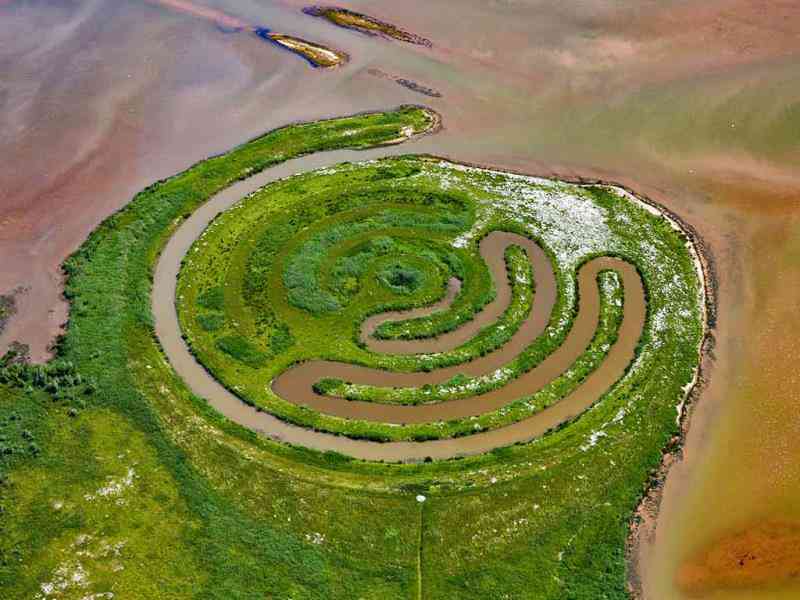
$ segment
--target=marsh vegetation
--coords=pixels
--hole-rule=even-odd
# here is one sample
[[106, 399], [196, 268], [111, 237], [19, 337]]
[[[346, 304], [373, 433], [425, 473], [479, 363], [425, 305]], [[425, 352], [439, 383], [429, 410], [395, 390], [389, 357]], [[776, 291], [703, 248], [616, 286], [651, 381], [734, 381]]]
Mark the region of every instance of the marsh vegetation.
[[[675, 411], [693, 377], [702, 329], [701, 286], [683, 233], [618, 190], [512, 176], [419, 157], [402, 157], [299, 175], [266, 188], [215, 220], [186, 257], [178, 300], [185, 330], [199, 358], [232, 387], [258, 378], [259, 387], [241, 391], [266, 411], [281, 411], [304, 427], [361, 427], [357, 422], [303, 409], [270, 395], [264, 376], [304, 357], [333, 357], [414, 376], [426, 373], [417, 354], [384, 355], [360, 344], [360, 323], [375, 312], [429, 305], [443, 298], [453, 277], [462, 283], [457, 297], [439, 313], [385, 327], [385, 337], [421, 344], [475, 321], [508, 283], [509, 299], [499, 313], [511, 329], [537, 311], [543, 277], [515, 243], [495, 255], [500, 271], [488, 270], [479, 247], [492, 231], [515, 233], [546, 252], [558, 293], [546, 318], [547, 340], [568, 334], [581, 311], [575, 278], [587, 261], [610, 254], [634, 266], [647, 293], [647, 312], [633, 363], [595, 399], [591, 409], [534, 441], [455, 460], [389, 464], [280, 443], [223, 417], [176, 376], [155, 335], [150, 301], [154, 269], [170, 236], [207, 199], [233, 182], [292, 157], [332, 148], [368, 146], [405, 139], [433, 125], [431, 114], [416, 107], [282, 128], [145, 189], [123, 210], [103, 223], [65, 265], [71, 309], [69, 330], [57, 348], [61, 367], [39, 376], [14, 366], [0, 386], [0, 427], [13, 452], [1, 456], [0, 584], [10, 598], [29, 598], [56, 588], [65, 593], [174, 598], [192, 594], [212, 598], [250, 597], [256, 580], [262, 592], [288, 598], [419, 598], [478, 598], [510, 596], [541, 598], [623, 598], [626, 593], [623, 548], [632, 512], [665, 444], [676, 431]], [[616, 271], [603, 268], [588, 280], [603, 302], [581, 361], [603, 363], [628, 310], [627, 292]], [[501, 351], [508, 343], [497, 327], [466, 345], [468, 355]], [[307, 256], [312, 267], [288, 269], [293, 256]], [[305, 292], [289, 297], [287, 281], [300, 290], [318, 290], [309, 304]], [[575, 365], [559, 385], [572, 386], [582, 371]], [[555, 406], [563, 395], [560, 387], [548, 392]], [[381, 423], [365, 422], [363, 431], [374, 431]], [[542, 354], [555, 351], [540, 341]]]

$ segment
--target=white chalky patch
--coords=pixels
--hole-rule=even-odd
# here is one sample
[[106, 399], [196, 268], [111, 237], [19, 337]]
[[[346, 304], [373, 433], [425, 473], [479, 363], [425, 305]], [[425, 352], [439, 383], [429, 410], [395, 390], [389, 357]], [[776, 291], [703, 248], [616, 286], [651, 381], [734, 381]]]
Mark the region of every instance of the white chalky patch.
[[136, 475], [134, 469], [129, 467], [125, 476], [118, 478], [110, 478], [106, 485], [96, 490], [94, 494], [87, 494], [83, 497], [88, 501], [92, 501], [99, 497], [110, 497], [117, 496], [132, 486]]

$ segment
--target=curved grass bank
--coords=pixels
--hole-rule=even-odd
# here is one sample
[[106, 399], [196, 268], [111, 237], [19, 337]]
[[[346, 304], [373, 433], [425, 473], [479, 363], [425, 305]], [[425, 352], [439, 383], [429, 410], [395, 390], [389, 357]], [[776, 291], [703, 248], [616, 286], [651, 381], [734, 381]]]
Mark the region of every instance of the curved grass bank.
[[[0, 426], [11, 454], [1, 454], [0, 587], [8, 598], [30, 598], [42, 593], [42, 585], [77, 580], [86, 584], [68, 591], [80, 595], [114, 593], [115, 597], [290, 598], [626, 598], [624, 549], [629, 520], [663, 448], [677, 429], [675, 414], [694, 375], [703, 328], [703, 290], [687, 240], [658, 214], [648, 213], [658, 238], [636, 236], [638, 222], [618, 223], [630, 235], [622, 239], [618, 253], [638, 267], [648, 296], [648, 316], [637, 363], [647, 366], [646, 377], [628, 375], [580, 418], [530, 444], [518, 445], [459, 460], [408, 464], [365, 462], [278, 443], [219, 416], [178, 377], [156, 341], [150, 302], [151, 280], [157, 260], [176, 228], [191, 215], [235, 203], [242, 191], [202, 204], [221, 189], [268, 166], [307, 152], [396, 141], [432, 125], [424, 112], [408, 109], [383, 115], [362, 116], [280, 129], [141, 192], [125, 210], [106, 221], [65, 265], [72, 308], [69, 329], [59, 348], [60, 359], [70, 363], [54, 389], [52, 380], [21, 368], [0, 387]], [[588, 187], [580, 193], [604, 212], [607, 224], [625, 216], [636, 200], [608, 187]], [[684, 280], [676, 287], [623, 252], [670, 252]], [[488, 183], [509, 194], [517, 177], [480, 170]], [[553, 251], [555, 267], [567, 273], [571, 264], [552, 240], [541, 237], [542, 246]], [[535, 197], [545, 202], [558, 183], [536, 180], [545, 189]], [[292, 165], [301, 170], [325, 165], [312, 156]], [[468, 168], [447, 169], [455, 184]], [[569, 314], [575, 298], [553, 314]]]

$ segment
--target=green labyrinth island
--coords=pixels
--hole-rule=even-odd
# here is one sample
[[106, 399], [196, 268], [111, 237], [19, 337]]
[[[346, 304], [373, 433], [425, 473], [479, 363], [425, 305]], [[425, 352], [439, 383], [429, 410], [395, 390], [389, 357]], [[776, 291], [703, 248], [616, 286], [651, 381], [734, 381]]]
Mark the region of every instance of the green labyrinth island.
[[0, 374], [1, 461], [0, 587], [12, 598], [279, 598], [283, 599], [626, 598], [626, 543], [635, 512], [680, 427], [683, 405], [696, 380], [706, 324], [706, 292], [701, 258], [689, 231], [657, 205], [613, 184], [568, 182], [497, 171], [428, 155], [398, 154], [398, 145], [435, 132], [441, 120], [432, 110], [408, 105], [395, 110], [293, 125], [278, 129], [142, 190], [126, 207], [102, 223], [64, 265], [71, 320], [53, 362], [32, 366], [7, 353]]

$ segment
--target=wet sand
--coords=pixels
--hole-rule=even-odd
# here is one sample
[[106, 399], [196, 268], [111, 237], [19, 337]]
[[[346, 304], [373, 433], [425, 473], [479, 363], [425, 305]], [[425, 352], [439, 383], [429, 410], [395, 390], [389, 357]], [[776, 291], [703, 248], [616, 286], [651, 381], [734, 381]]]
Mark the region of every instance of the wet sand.
[[728, 536], [689, 559], [678, 569], [677, 580], [679, 588], [689, 596], [706, 597], [721, 589], [731, 589], [746, 593], [755, 587], [764, 586], [779, 588], [800, 575], [800, 524], [789, 522], [768, 522], [758, 524], [746, 530]]
[[[668, 207], [695, 226], [713, 254], [719, 275], [719, 320], [709, 382], [697, 406], [683, 454], [667, 480], [654, 546], [645, 542], [641, 561], [649, 597], [661, 600], [686, 598], [674, 582], [680, 565], [702, 549], [761, 522], [800, 521], [800, 481], [797, 355], [800, 321], [796, 308], [800, 285], [800, 154], [795, 107], [800, 100], [800, 8], [794, 0], [619, 1], [590, 0], [578, 3], [486, 0], [336, 3], [375, 16], [432, 40], [433, 49], [370, 39], [298, 14], [305, 2], [218, 1], [213, 5], [249, 23], [259, 22], [346, 50], [354, 60], [337, 73], [316, 73], [292, 56], [250, 37], [225, 36], [212, 23], [134, 3], [42, 1], [0, 3], [0, 62], [5, 76], [0, 89], [0, 249], [0, 295], [21, 285], [30, 287], [0, 342], [1, 347], [18, 338], [30, 343], [38, 359], [66, 317], [58, 266], [99, 221], [152, 181], [181, 170], [193, 162], [283, 123], [419, 101], [421, 95], [368, 73], [370, 68], [435, 87], [443, 96], [424, 100], [443, 114], [446, 130], [408, 148], [535, 174], [596, 178], [621, 182]], [[798, 598], [800, 585], [783, 582], [781, 590], [716, 591], [718, 600]]]
[[[800, 525], [800, 469], [797, 444], [800, 425], [796, 406], [800, 389], [796, 368], [798, 324], [792, 310], [800, 283], [796, 259], [798, 219], [785, 205], [798, 197], [792, 188], [763, 185], [768, 190], [748, 188], [748, 182], [736, 181], [744, 189], [728, 190], [729, 198], [754, 203], [744, 209], [755, 223], [743, 224], [738, 258], [730, 272], [720, 274], [720, 325], [711, 363], [711, 377], [698, 403], [681, 458], [669, 472], [657, 522], [645, 531], [640, 549], [645, 597], [676, 599], [703, 597], [715, 600], [788, 600], [800, 597], [800, 574], [790, 566], [797, 560], [797, 547], [791, 540], [791, 531]], [[785, 532], [772, 536], [768, 554], [775, 570], [761, 568], [758, 560], [701, 578], [715, 584], [693, 592], [693, 586], [686, 586], [686, 573], [702, 567], [702, 556], [729, 556], [732, 549], [747, 555], [764, 557], [765, 525], [781, 523]], [[726, 325], [740, 330], [726, 333]]]

